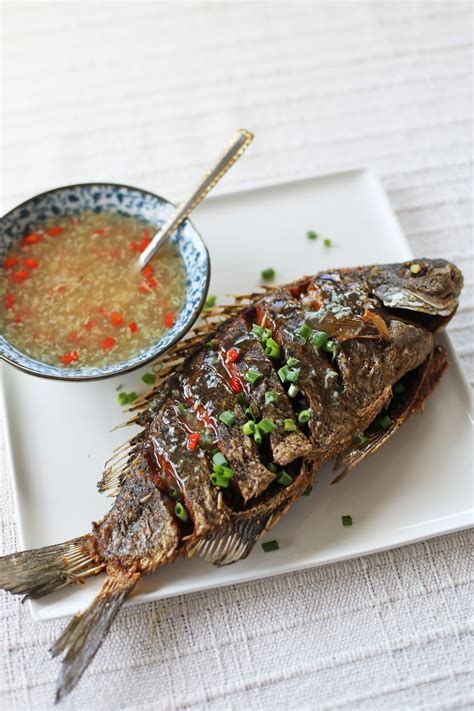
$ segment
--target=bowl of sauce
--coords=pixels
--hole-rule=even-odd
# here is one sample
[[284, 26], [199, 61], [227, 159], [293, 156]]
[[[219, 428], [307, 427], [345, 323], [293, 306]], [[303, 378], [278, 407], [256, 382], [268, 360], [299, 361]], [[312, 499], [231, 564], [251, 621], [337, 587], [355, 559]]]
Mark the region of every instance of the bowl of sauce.
[[136, 260], [154, 235], [175, 209], [174, 205], [158, 195], [130, 186], [96, 183], [58, 188], [39, 195], [14, 208], [0, 220], [0, 260], [2, 275], [0, 290], [0, 358], [31, 374], [63, 380], [89, 380], [120, 374], [142, 366], [166, 351], [189, 330], [201, 312], [207, 293], [210, 275], [209, 255], [202, 239], [188, 219], [182, 224], [143, 270], [136, 270]]

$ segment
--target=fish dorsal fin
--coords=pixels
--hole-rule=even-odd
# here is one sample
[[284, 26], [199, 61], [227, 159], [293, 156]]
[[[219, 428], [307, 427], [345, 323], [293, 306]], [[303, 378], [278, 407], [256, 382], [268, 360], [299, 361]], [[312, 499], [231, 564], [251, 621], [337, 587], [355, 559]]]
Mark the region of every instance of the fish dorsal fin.
[[187, 546], [184, 554], [188, 557], [197, 556], [215, 565], [220, 566], [231, 564], [243, 559], [248, 556], [258, 539], [265, 529], [272, 513], [270, 513], [265, 515], [259, 514], [253, 517], [244, 518], [243, 516], [237, 516], [229, 522], [227, 526], [210, 532], [196, 541], [191, 541]]
[[411, 414], [422, 408], [425, 400], [432, 391], [439, 381], [447, 365], [446, 353], [442, 347], [436, 346], [423, 365], [420, 370], [419, 378], [415, 387], [406, 402], [404, 407], [393, 420], [389, 427], [371, 436], [366, 444], [361, 446], [355, 444], [338, 456], [334, 465], [334, 471], [338, 476], [330, 483], [335, 484], [343, 479], [359, 464], [368, 456], [375, 452], [394, 435]]

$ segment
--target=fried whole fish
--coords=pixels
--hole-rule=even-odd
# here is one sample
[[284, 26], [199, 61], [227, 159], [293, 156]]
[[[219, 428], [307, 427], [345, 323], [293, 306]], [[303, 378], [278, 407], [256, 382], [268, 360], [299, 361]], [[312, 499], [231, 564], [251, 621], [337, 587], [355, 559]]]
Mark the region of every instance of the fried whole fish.
[[72, 619], [52, 649], [53, 655], [64, 654], [57, 695], [58, 701], [73, 688], [98, 649], [122, 603], [143, 576], [181, 556], [199, 556], [219, 566], [245, 559], [264, 530], [271, 528], [311, 483], [324, 462], [335, 457], [336, 481], [341, 479], [368, 455], [380, 447], [423, 402], [439, 380], [447, 364], [445, 351], [435, 343], [433, 334], [446, 324], [456, 310], [463, 277], [455, 266], [443, 260], [421, 259], [406, 263], [328, 271], [267, 292], [220, 310], [226, 318], [217, 328], [211, 317], [203, 333], [181, 343], [166, 359], [159, 383], [139, 404], [134, 420], [144, 428], [131, 442], [123, 464], [108, 465], [98, 488], [117, 497], [109, 513], [86, 535], [59, 545], [12, 554], [0, 559], [0, 588], [35, 599], [104, 570], [107, 579], [90, 607]]

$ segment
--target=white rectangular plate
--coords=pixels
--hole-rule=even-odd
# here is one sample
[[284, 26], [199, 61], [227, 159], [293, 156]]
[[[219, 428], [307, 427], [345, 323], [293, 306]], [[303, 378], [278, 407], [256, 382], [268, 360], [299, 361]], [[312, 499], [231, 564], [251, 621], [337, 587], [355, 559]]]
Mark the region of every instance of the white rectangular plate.
[[[413, 416], [397, 435], [338, 486], [330, 486], [330, 470], [324, 469], [310, 497], [303, 497], [265, 539], [278, 538], [281, 550], [265, 555], [259, 544], [245, 561], [220, 569], [199, 560], [178, 561], [141, 581], [131, 602], [152, 600], [292, 571], [375, 552], [466, 527], [472, 523], [471, 464], [472, 423], [469, 412], [469, 391], [447, 337], [442, 338], [449, 351], [450, 367], [441, 384], [427, 403], [425, 414]], [[261, 269], [272, 265], [280, 283], [330, 267], [409, 260], [411, 253], [379, 181], [368, 171], [356, 171], [210, 199], [197, 209], [194, 221], [209, 247], [213, 271], [211, 292], [220, 295], [253, 291], [257, 287]], [[116, 386], [122, 382], [128, 390], [140, 390], [142, 371], [96, 383], [59, 383], [25, 375], [9, 367], [3, 367], [3, 385], [9, 461], [13, 478], [22, 547], [34, 548], [66, 540], [90, 531], [90, 522], [104, 515], [113, 501], [96, 492], [103, 465], [115, 447], [128, 437], [126, 429], [111, 433], [111, 428], [126, 419], [116, 403]], [[47, 619], [72, 614], [88, 605], [100, 585], [99, 578], [31, 603], [34, 618]], [[334, 247], [324, 248], [321, 238], [313, 243], [304, 236], [309, 228], [331, 237]], [[351, 514], [354, 526], [344, 528], [340, 522], [343, 514]]]

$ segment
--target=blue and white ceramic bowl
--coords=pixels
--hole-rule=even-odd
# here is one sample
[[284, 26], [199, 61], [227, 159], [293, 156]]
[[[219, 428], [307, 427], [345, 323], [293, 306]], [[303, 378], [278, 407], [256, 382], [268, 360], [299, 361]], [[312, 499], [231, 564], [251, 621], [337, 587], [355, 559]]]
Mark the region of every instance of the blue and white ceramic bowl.
[[[106, 211], [143, 219], [159, 228], [169, 217], [175, 208], [173, 204], [161, 197], [138, 188], [115, 184], [92, 183], [62, 187], [40, 194], [14, 208], [0, 220], [0, 260], [15, 242], [36, 228], [48, 218], [78, 213], [83, 210]], [[166, 351], [189, 330], [201, 312], [208, 290], [210, 275], [210, 264], [208, 252], [200, 236], [190, 221], [186, 220], [170, 239], [179, 249], [185, 265], [186, 275], [186, 298], [185, 303], [174, 324], [155, 344], [124, 361], [101, 367], [88, 367], [69, 369], [58, 367], [35, 360], [18, 350], [0, 334], [0, 357], [11, 364], [31, 374], [68, 381], [97, 379], [124, 373], [144, 365]]]

